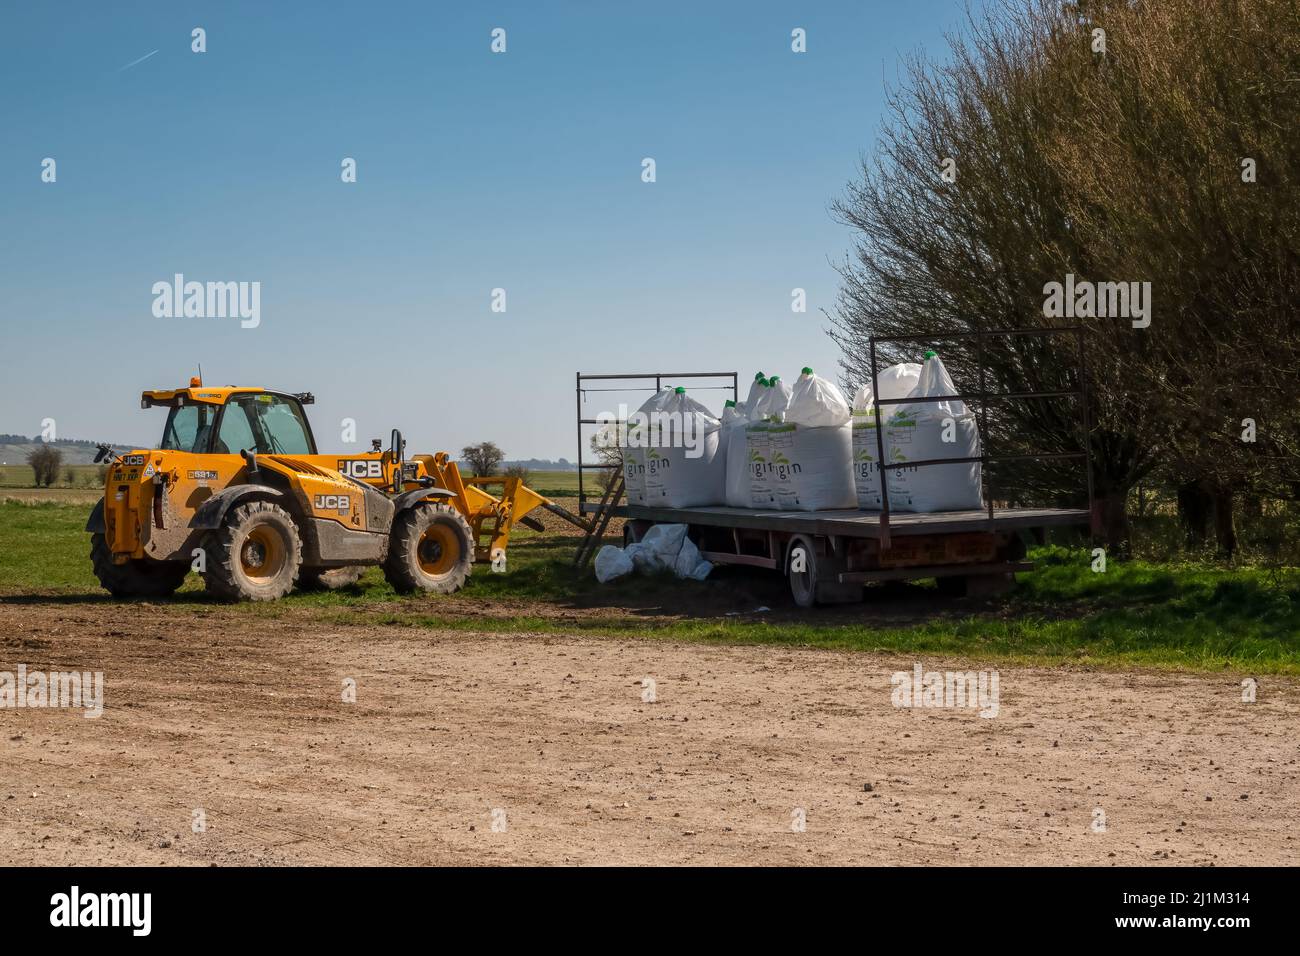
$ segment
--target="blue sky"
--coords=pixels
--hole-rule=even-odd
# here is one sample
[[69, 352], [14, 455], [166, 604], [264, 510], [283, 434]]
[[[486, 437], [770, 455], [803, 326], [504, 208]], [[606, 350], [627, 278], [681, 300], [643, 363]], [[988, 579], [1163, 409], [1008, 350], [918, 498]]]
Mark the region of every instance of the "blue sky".
[[[850, 236], [827, 212], [878, 131], [885, 86], [908, 51], [943, 54], [943, 35], [964, 19], [960, 1], [768, 3], [159, 3], [4, 3], [0, 33], [0, 315], [5, 342], [0, 431], [33, 434], [54, 417], [61, 437], [155, 443], [162, 415], [137, 408], [140, 389], [183, 384], [201, 361], [207, 384], [253, 384], [317, 394], [312, 416], [322, 450], [341, 450], [338, 422], [354, 417], [361, 442], [401, 426], [413, 451], [458, 450], [468, 442], [495, 439], [511, 457], [575, 457], [573, 372], [760, 368], [792, 379], [805, 363], [834, 374], [838, 355], [819, 309], [831, 307]], [[235, 318], [155, 318], [151, 286], [180, 272], [189, 280], [261, 282], [261, 324], [245, 330]], [[807, 290], [808, 313], [791, 313], [791, 289]], [[790, 32], [806, 28], [808, 53], [792, 54]], [[343, 157], [357, 160], [357, 183], [340, 182]], [[191, 53], [192, 28], [207, 32], [207, 53]], [[488, 49], [495, 27], [506, 29], [507, 53]], [[57, 161], [57, 183], [41, 183], [43, 158]], [[655, 158], [657, 182], [641, 182], [642, 158]], [[492, 289], [506, 289], [506, 313], [490, 311]], [[594, 416], [609, 400], [594, 394], [585, 410]]]

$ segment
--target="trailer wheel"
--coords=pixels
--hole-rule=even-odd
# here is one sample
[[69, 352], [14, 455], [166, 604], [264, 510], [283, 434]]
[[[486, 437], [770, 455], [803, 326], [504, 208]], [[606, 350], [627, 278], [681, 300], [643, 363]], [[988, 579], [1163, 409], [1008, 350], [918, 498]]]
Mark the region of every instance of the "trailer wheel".
[[793, 598], [797, 606], [806, 608], [814, 606], [816, 602], [816, 588], [817, 564], [815, 551], [810, 540], [802, 536], [797, 536], [791, 540], [787, 555], [787, 573]]
[[400, 593], [420, 592], [453, 593], [461, 588], [471, 573], [474, 557], [473, 532], [468, 523], [456, 509], [442, 504], [424, 503], [404, 512], [394, 521], [387, 558], [383, 566], [386, 579]]
[[820, 604], [854, 603], [861, 600], [863, 595], [862, 586], [857, 584], [841, 584], [837, 577], [844, 568], [844, 562], [828, 554], [819, 554], [812, 539], [803, 535], [796, 535], [791, 540], [787, 553], [786, 568], [794, 601], [800, 607], [809, 607]]

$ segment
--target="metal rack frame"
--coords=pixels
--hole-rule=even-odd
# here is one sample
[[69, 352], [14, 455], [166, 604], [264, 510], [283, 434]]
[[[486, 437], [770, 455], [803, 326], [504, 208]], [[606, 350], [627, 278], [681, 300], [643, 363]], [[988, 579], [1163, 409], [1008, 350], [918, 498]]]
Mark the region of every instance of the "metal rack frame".
[[[686, 372], [674, 373], [660, 372], [621, 374], [607, 373], [576, 373], [576, 395], [578, 458], [577, 463], [579, 479], [579, 513], [582, 513], [587, 500], [584, 477], [587, 470], [607, 470], [618, 467], [614, 464], [585, 462], [583, 457], [585, 449], [584, 426], [597, 425], [621, 425], [627, 423], [622, 420], [606, 420], [583, 417], [582, 410], [583, 398], [588, 389], [584, 388], [584, 383], [600, 381], [636, 382], [654, 380], [653, 392], [659, 392], [665, 380], [700, 379], [730, 379], [730, 388], [733, 400], [738, 402], [738, 372]], [[630, 392], [651, 389], [647, 385], [608, 390]], [[717, 386], [724, 390], [727, 386]]]
[[[990, 530], [995, 526], [993, 498], [985, 465], [992, 462], [1027, 460], [1085, 459], [1088, 511], [1095, 523], [1089, 395], [1082, 326], [1069, 326], [1039, 329], [1006, 329], [966, 332], [939, 332], [898, 336], [870, 336], [869, 344], [882, 508], [880, 514], [882, 546], [888, 547], [890, 514], [886, 471], [945, 464], [981, 463], [981, 492], [985, 500]], [[982, 454], [978, 456], [920, 460], [897, 464], [886, 464], [884, 446], [884, 423], [880, 412], [881, 406], [940, 402], [955, 399], [977, 403]], [[975, 339], [980, 391], [937, 397], [879, 400], [877, 345], [962, 340]], [[987, 402], [1038, 398], [1076, 398], [1080, 400], [1084, 435], [1083, 447], [1079, 452], [1009, 455], [987, 455]], [[1065, 391], [991, 393], [987, 391], [984, 346], [986, 340], [996, 336], [1033, 336], [1071, 333], [1076, 340], [1079, 388]]]

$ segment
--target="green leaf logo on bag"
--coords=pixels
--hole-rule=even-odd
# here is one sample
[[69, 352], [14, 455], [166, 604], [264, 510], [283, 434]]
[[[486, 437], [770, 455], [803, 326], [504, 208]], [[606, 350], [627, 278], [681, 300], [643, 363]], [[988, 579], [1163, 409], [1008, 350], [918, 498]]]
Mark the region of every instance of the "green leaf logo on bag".
[[861, 410], [861, 409], [852, 410], [853, 428], [874, 428], [876, 425], [876, 419], [874, 409]]

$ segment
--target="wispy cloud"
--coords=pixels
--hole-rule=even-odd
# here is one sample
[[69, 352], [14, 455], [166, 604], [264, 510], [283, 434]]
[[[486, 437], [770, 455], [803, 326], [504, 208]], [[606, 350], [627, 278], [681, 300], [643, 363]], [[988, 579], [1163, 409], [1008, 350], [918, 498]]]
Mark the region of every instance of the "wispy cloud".
[[156, 49], [155, 50], [119, 68], [116, 72], [121, 72], [131, 68], [148, 59], [160, 51]]

